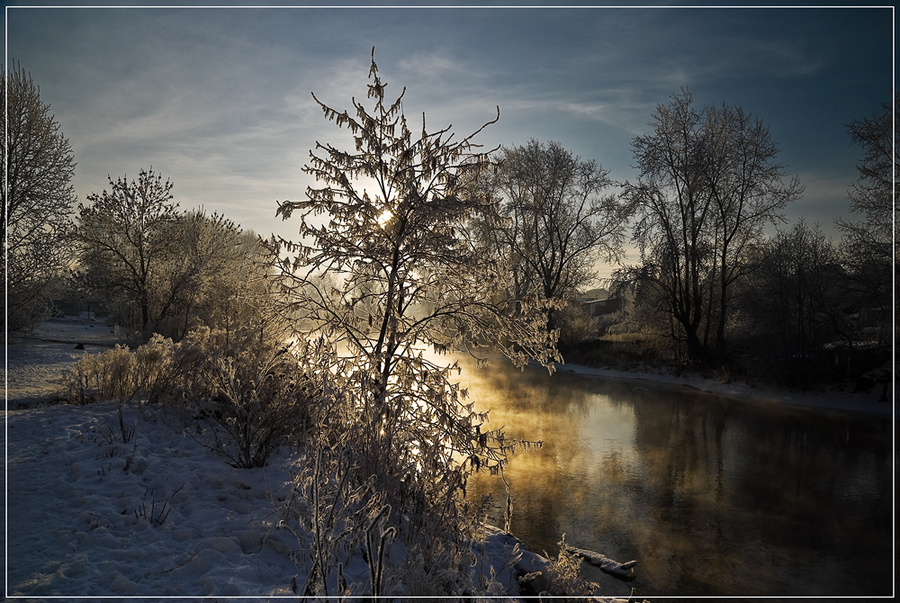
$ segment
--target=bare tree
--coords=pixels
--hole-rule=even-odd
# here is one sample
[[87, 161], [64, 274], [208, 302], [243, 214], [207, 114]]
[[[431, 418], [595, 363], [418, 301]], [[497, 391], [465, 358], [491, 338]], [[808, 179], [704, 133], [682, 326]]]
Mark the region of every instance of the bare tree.
[[[307, 200], [280, 202], [278, 212], [286, 219], [300, 212], [300, 242], [280, 241], [280, 248], [296, 255], [283, 265], [293, 299], [292, 309], [300, 312], [321, 331], [345, 344], [374, 368], [375, 406], [387, 404], [393, 375], [416, 368], [413, 347], [426, 344], [443, 353], [462, 345], [494, 344], [522, 363], [530, 356], [547, 361], [553, 358], [552, 339], [534, 330], [532, 320], [540, 320], [530, 305], [494, 304], [491, 293], [498, 276], [492, 263], [483, 257], [467, 227], [475, 215], [497, 216], [493, 200], [470, 195], [466, 187], [471, 175], [484, 172], [489, 160], [471, 140], [479, 131], [455, 143], [448, 129], [428, 132], [423, 121], [421, 137], [414, 139], [401, 109], [403, 91], [393, 103], [386, 104], [385, 89], [373, 58], [367, 95], [376, 102], [371, 112], [354, 99], [354, 116], [331, 108], [313, 96], [327, 118], [352, 131], [357, 152], [346, 152], [330, 145], [318, 144], [304, 170], [326, 186], [307, 189]], [[359, 179], [364, 177], [374, 190], [363, 189]], [[319, 279], [325, 273], [333, 280]]]
[[783, 183], [784, 165], [776, 161], [778, 149], [766, 124], [739, 108], [724, 107], [706, 107], [706, 125], [709, 138], [706, 144], [706, 167], [704, 171], [704, 183], [712, 198], [715, 215], [716, 236], [714, 240], [717, 257], [713, 267], [719, 273], [713, 280], [718, 281], [718, 291], [710, 295], [718, 300], [718, 309], [708, 312], [707, 329], [712, 317], [717, 314], [717, 327], [715, 341], [715, 356], [725, 358], [726, 327], [733, 286], [747, 271], [749, 263], [745, 261], [748, 251], [763, 239], [764, 227], [781, 219], [779, 212], [789, 203], [799, 198], [804, 190], [796, 176], [787, 183]]
[[838, 220], [837, 226], [843, 233], [841, 249], [844, 260], [849, 270], [854, 294], [862, 305], [881, 310], [881, 340], [885, 341], [890, 331], [892, 300], [892, 284], [895, 268], [894, 225], [895, 201], [893, 197], [897, 160], [894, 144], [895, 134], [892, 105], [885, 102], [882, 113], [851, 121], [846, 127], [852, 142], [863, 151], [862, 159], [857, 168], [859, 177], [850, 190], [851, 209], [860, 219], [856, 221]]
[[629, 210], [615, 194], [605, 193], [613, 184], [608, 172], [594, 161], [584, 161], [555, 142], [545, 144], [532, 140], [524, 146], [504, 149], [490, 188], [502, 199], [501, 213], [506, 218], [489, 233], [499, 254], [510, 271], [511, 293], [514, 298], [537, 292], [543, 299], [569, 299], [580, 289], [596, 279], [595, 262], [600, 259], [611, 261], [620, 259]]
[[1, 193], [3, 204], [2, 234], [6, 252], [4, 274], [7, 290], [5, 309], [9, 327], [13, 328], [28, 325], [44, 313], [54, 292], [54, 283], [58, 282], [70, 259], [71, 248], [65, 243], [71, 224], [71, 216], [75, 201], [74, 189], [71, 183], [75, 167], [73, 151], [54, 116], [49, 111], [50, 105], [42, 102], [39, 87], [17, 62], [10, 73], [2, 73], [0, 88], [6, 101], [0, 131], [3, 142], [2, 176], [4, 183]]
[[110, 190], [91, 194], [87, 198], [90, 205], [78, 204], [79, 217], [76, 236], [80, 246], [79, 252], [82, 275], [90, 288], [104, 292], [113, 299], [137, 308], [139, 329], [146, 333], [152, 322], [164, 314], [159, 295], [167, 295], [161, 285], [165, 275], [164, 266], [180, 253], [173, 235], [175, 224], [179, 218], [179, 212], [171, 194], [172, 184], [151, 170], [141, 170], [137, 181], [123, 177], [114, 181], [109, 177]]
[[633, 234], [641, 253], [642, 267], [634, 272], [651, 280], [666, 300], [667, 310], [679, 326], [690, 357], [696, 361], [724, 360], [726, 331], [733, 286], [743, 273], [745, 253], [761, 238], [764, 225], [779, 221], [781, 208], [801, 195], [803, 190], [796, 178], [784, 184], [783, 166], [776, 162], [777, 149], [766, 126], [736, 107], [694, 109], [692, 95], [684, 90], [667, 105], [659, 105], [653, 117], [653, 132], [636, 138], [632, 146], [640, 176], [636, 184], [626, 183], [626, 193], [639, 213]]
[[881, 241], [889, 241], [892, 235], [893, 213], [895, 209], [893, 197], [893, 180], [897, 163], [896, 150], [893, 145], [895, 133], [893, 119], [893, 106], [889, 103], [883, 103], [883, 112], [852, 121], [845, 126], [853, 144], [863, 151], [862, 161], [857, 166], [859, 177], [850, 190], [851, 210], [863, 217], [867, 234]]
[[[782, 232], [761, 246], [758, 267], [748, 285], [749, 291], [744, 310], [753, 321], [756, 336], [765, 338], [769, 353], [776, 352], [782, 374], [793, 381], [792, 385], [813, 383], [813, 376], [810, 372], [815, 365], [815, 354], [823, 345], [848, 332], [842, 293], [845, 276], [837, 250], [818, 227], [809, 227], [802, 219], [791, 230]], [[833, 362], [828, 368], [833, 371]]]

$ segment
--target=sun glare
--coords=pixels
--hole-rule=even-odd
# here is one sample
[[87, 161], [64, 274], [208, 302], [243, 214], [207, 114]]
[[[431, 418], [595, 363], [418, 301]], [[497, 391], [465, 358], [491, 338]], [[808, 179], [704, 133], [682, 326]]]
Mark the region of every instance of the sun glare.
[[385, 209], [379, 216], [377, 219], [379, 226], [381, 226], [383, 229], [394, 216], [393, 212], [389, 209]]

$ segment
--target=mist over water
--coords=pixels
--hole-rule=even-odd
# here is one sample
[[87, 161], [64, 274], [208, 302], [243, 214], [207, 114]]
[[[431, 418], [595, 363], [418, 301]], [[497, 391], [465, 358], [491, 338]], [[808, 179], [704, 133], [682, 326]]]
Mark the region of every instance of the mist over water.
[[[638, 596], [667, 595], [801, 596], [806, 595], [890, 595], [892, 572], [891, 420], [728, 399], [683, 388], [642, 382], [593, 379], [529, 368], [522, 372], [501, 361], [484, 370], [478, 370], [470, 360], [460, 358], [461, 380], [482, 410], [490, 408], [490, 427], [505, 426], [510, 437], [543, 441], [542, 449], [514, 454], [504, 474], [511, 484], [513, 508], [512, 531], [533, 550], [555, 555], [562, 532], [572, 546], [595, 550], [619, 561], [638, 560], [636, 581], [623, 584], [586, 565], [584, 575], [601, 583], [605, 595], [628, 595], [634, 586]], [[499, 478], [479, 474], [470, 481], [469, 498], [492, 492], [496, 503], [491, 522], [502, 526], [506, 491]]]

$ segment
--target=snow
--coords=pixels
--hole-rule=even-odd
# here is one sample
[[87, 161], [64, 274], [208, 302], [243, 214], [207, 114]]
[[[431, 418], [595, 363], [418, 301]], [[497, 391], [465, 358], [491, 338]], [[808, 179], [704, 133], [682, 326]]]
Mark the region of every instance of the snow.
[[283, 457], [266, 469], [234, 470], [224, 459], [183, 434], [183, 422], [171, 412], [148, 407], [124, 409], [125, 425], [137, 425], [135, 440], [123, 444], [119, 434], [116, 402], [80, 407], [65, 405], [9, 411], [7, 418], [8, 554], [8, 587], [10, 595], [123, 596], [267, 596], [291, 594], [290, 584], [299, 569], [290, 556], [299, 550], [300, 543], [278, 527], [279, 517], [274, 501], [284, 497], [290, 486], [289, 466]]
[[841, 389], [825, 389], [805, 391], [752, 386], [745, 383], [734, 381], [728, 383], [695, 375], [679, 376], [661, 373], [646, 373], [591, 367], [575, 364], [561, 364], [556, 366], [556, 370], [562, 373], [570, 373], [587, 377], [635, 381], [689, 387], [697, 390], [742, 400], [763, 403], [770, 403], [851, 412], [858, 412], [892, 417], [894, 410], [893, 403], [879, 401], [881, 387], [865, 392], [852, 392]]
[[[33, 331], [25, 333], [11, 333], [7, 341], [7, 360], [9, 372], [7, 387], [7, 401], [12, 408], [32, 406], [59, 395], [62, 385], [61, 376], [62, 370], [72, 365], [82, 354], [101, 351], [125, 341], [116, 328], [94, 319], [57, 318], [38, 325]], [[84, 347], [83, 351], [75, 348], [79, 343]]]

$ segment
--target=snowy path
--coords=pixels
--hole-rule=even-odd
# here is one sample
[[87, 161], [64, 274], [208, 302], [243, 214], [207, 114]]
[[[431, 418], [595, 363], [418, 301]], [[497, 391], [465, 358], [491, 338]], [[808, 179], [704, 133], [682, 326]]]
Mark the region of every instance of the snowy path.
[[[7, 344], [8, 375], [4, 366], [4, 379], [7, 384], [7, 397], [10, 408], [33, 406], [49, 398], [58, 397], [62, 388], [62, 371], [72, 366], [85, 352], [95, 353], [125, 341], [114, 328], [106, 326], [103, 322], [67, 318], [50, 320], [36, 327], [30, 332], [10, 334]], [[86, 350], [75, 349], [76, 344], [82, 344]]]

